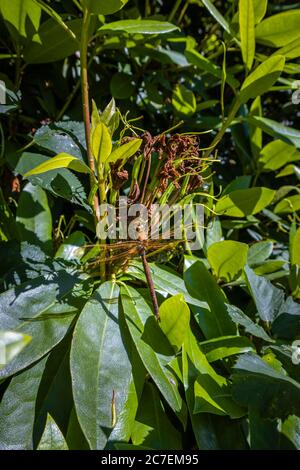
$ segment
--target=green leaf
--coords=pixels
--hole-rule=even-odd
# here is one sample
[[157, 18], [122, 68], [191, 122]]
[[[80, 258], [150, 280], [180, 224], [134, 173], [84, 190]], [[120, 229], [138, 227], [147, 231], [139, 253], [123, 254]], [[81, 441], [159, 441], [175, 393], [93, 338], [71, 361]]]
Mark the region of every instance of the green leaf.
[[252, 0], [253, 2], [254, 13], [255, 19], [255, 24], [260, 23], [262, 19], [263, 19], [266, 13], [268, 4], [268, 0]]
[[97, 163], [105, 163], [111, 153], [112, 149], [112, 142], [110, 133], [106, 125], [101, 121], [96, 127], [93, 132], [92, 137], [92, 149], [94, 157]]
[[112, 136], [119, 126], [120, 119], [119, 114], [117, 110], [114, 98], [111, 99], [111, 100], [99, 117], [100, 121], [104, 123], [109, 129], [111, 133]]
[[296, 165], [292, 164], [289, 164], [276, 175], [276, 178], [283, 177], [295, 174], [299, 180], [300, 178], [300, 167]]
[[272, 333], [277, 337], [287, 339], [293, 339], [297, 338], [300, 333], [300, 308], [299, 303], [295, 302], [292, 297], [288, 297], [285, 302], [283, 302], [281, 306], [277, 316], [274, 321], [272, 325]]
[[202, 2], [206, 8], [207, 8], [210, 13], [215, 19], [222, 27], [227, 33], [231, 34], [231, 30], [229, 24], [225, 19], [220, 13], [214, 5], [211, 0], [202, 0]]
[[296, 212], [300, 210], [300, 195], [294, 195], [296, 196], [291, 196], [287, 198], [285, 198], [276, 205], [274, 211], [275, 214], [290, 214]]
[[[24, 334], [13, 331], [0, 331], [0, 368], [7, 364], [19, 354], [23, 349], [32, 339], [29, 335]], [[3, 358], [4, 362], [2, 364]]]
[[66, 443], [63, 435], [59, 428], [53, 419], [50, 414], [48, 414], [45, 429], [39, 444], [37, 450], [68, 450], [68, 447]]
[[199, 344], [201, 351], [205, 354], [208, 361], [212, 362], [226, 358], [234, 355], [253, 351], [255, 348], [253, 344], [245, 337], [239, 336], [226, 336], [202, 342]]
[[136, 154], [136, 153], [139, 149], [142, 143], [142, 139], [134, 139], [122, 145], [114, 150], [106, 161], [108, 163], [114, 163], [118, 161], [119, 160], [121, 160], [123, 164], [132, 156]]
[[262, 21], [256, 28], [256, 40], [261, 44], [273, 47], [280, 47], [285, 46], [296, 39], [300, 36], [299, 28], [300, 16], [300, 9], [291, 9], [291, 10], [274, 15]]
[[35, 417], [35, 413], [36, 399], [41, 380], [45, 365], [46, 359], [43, 359], [35, 365], [14, 377], [12, 379], [4, 393], [0, 406], [0, 450], [33, 450], [33, 445], [32, 439]]
[[55, 272], [49, 271], [49, 266], [45, 267], [45, 274], [6, 291], [0, 295], [0, 329], [16, 331], [31, 336], [32, 340], [22, 352], [18, 355], [5, 367], [0, 370], [0, 378], [6, 378], [28, 366], [42, 357], [61, 341], [68, 331], [85, 297], [85, 293], [75, 286], [80, 280], [74, 271], [71, 273], [57, 264]]
[[275, 318], [279, 311], [284, 301], [284, 291], [273, 286], [271, 282], [261, 276], [256, 275], [253, 270], [246, 266], [245, 271], [247, 284], [254, 302], [255, 302], [257, 309], [259, 315], [262, 320], [268, 322], [272, 322]]
[[289, 127], [270, 119], [257, 116], [251, 116], [247, 118], [251, 125], [256, 126], [260, 128], [265, 132], [273, 137], [283, 140], [285, 142], [298, 148], [300, 148], [300, 131], [296, 129]]
[[270, 89], [280, 76], [283, 70], [285, 64], [285, 60], [284, 56], [277, 55], [269, 58], [258, 66], [246, 79], [243, 84], [239, 95], [239, 99], [241, 103], [246, 103], [250, 98], [254, 99], [259, 96], [265, 93]]
[[187, 330], [189, 326], [190, 316], [190, 312], [188, 307], [184, 300], [183, 294], [179, 294], [169, 298], [162, 303], [159, 308], [160, 314], [160, 326], [162, 330], [168, 339], [170, 343], [176, 352], [180, 350], [184, 340]]
[[298, 38], [291, 42], [285, 46], [277, 50], [273, 55], [282, 55], [286, 57], [286, 59], [294, 59], [299, 57], [300, 55], [300, 37], [298, 37]]
[[291, 414], [299, 415], [300, 411], [300, 400], [299, 402], [300, 384], [282, 373], [277, 372], [274, 368], [270, 366], [258, 356], [254, 354], [243, 354], [238, 360], [234, 368], [232, 392], [234, 399], [239, 403], [255, 410], [263, 417], [278, 418], [276, 417], [285, 418]]
[[[67, 30], [59, 23], [54, 19], [50, 18], [41, 25], [37, 33], [32, 37], [32, 41], [28, 44], [24, 51], [24, 60], [29, 64], [47, 63], [61, 60], [73, 54], [77, 50], [79, 49], [79, 44], [78, 40], [71, 36]], [[79, 38], [82, 24], [82, 19], [75, 19], [65, 23], [68, 29], [70, 29], [75, 37]]]
[[114, 13], [118, 11], [123, 8], [128, 1], [129, 0], [112, 0], [106, 1], [108, 0], [81, 0], [82, 5], [89, 10], [90, 13], [101, 15], [109, 15]]
[[35, 175], [49, 171], [58, 169], [63, 168], [69, 168], [75, 171], [83, 173], [91, 173], [89, 167], [76, 157], [70, 155], [66, 153], [60, 153], [60, 154], [43, 163], [39, 165], [35, 168], [24, 174], [24, 178], [28, 178], [30, 176]]
[[72, 342], [70, 363], [71, 367], [73, 395], [79, 422], [91, 449], [103, 449], [111, 432], [116, 424], [128, 396], [131, 374], [131, 366], [126, 348], [119, 325], [119, 310], [118, 306], [119, 288], [115, 283], [105, 282], [95, 292], [93, 296], [87, 303], [82, 311], [75, 328]]
[[138, 20], [130, 19], [128, 20], [122, 20], [113, 22], [106, 24], [99, 28], [99, 33], [113, 32], [111, 33], [119, 32], [123, 32], [129, 34], [137, 34], [150, 35], [163, 34], [171, 32], [180, 28], [170, 23], [154, 20], [148, 20], [146, 19], [142, 20]]
[[193, 308], [199, 324], [206, 338], [208, 339], [220, 336], [225, 336], [235, 334], [236, 330], [228, 314], [225, 303], [226, 299], [225, 295], [202, 262], [198, 261], [185, 271], [184, 276], [185, 283], [188, 290], [191, 295], [196, 298], [207, 303], [209, 308], [200, 308], [202, 307]]
[[260, 188], [256, 187], [250, 189], [234, 191], [219, 200], [216, 205], [216, 212], [231, 217], [243, 217], [256, 214], [269, 205], [272, 201], [275, 195], [275, 191], [267, 188]]
[[135, 290], [128, 286], [121, 287], [121, 299], [127, 324], [132, 338], [142, 361], [147, 370], [160, 391], [170, 406], [174, 411], [180, 413], [182, 406], [182, 401], [177, 386], [177, 381], [174, 374], [165, 367], [174, 358], [174, 353], [168, 341], [161, 330], [149, 306], [140, 294]]
[[135, 86], [133, 82], [135, 78], [131, 75], [123, 72], [118, 72], [112, 76], [110, 83], [110, 90], [113, 97], [117, 99], [128, 99], [133, 95], [135, 90]]
[[248, 252], [248, 245], [239, 242], [228, 240], [215, 243], [208, 248], [207, 257], [214, 274], [217, 278], [223, 281], [230, 282], [234, 280], [240, 276], [245, 265], [246, 265]]
[[300, 154], [295, 147], [286, 143], [281, 140], [274, 140], [268, 144], [261, 150], [259, 158], [259, 163], [262, 167], [262, 171], [273, 171], [277, 170], [288, 163], [296, 160], [300, 160]]
[[19, 41], [19, 35], [23, 38], [29, 38], [38, 30], [41, 16], [41, 9], [33, 0], [1, 0], [0, 11], [5, 21], [14, 40]]
[[293, 265], [296, 265], [300, 267], [300, 228], [298, 228], [293, 238], [292, 243], [291, 249], [290, 260]]
[[[254, 126], [250, 124], [249, 123], [250, 140], [252, 153], [255, 158], [256, 159], [257, 159], [263, 144], [262, 131], [258, 126]], [[252, 104], [250, 109], [251, 115], [256, 116], [262, 116], [262, 112], [261, 99], [262, 98], [258, 97], [252, 102]]]
[[35, 186], [30, 183], [27, 183], [22, 192], [19, 201], [17, 212], [16, 223], [19, 237], [21, 241], [25, 241], [42, 248], [45, 253], [51, 254], [53, 249], [52, 244], [52, 217], [48, 202], [47, 195], [39, 186]]
[[237, 307], [233, 305], [227, 305], [227, 311], [229, 315], [233, 322], [245, 328], [245, 331], [249, 334], [262, 339], [268, 342], [275, 342], [265, 331], [261, 326], [255, 323]]
[[168, 418], [160, 400], [160, 396], [154, 385], [150, 383], [146, 383], [144, 388], [131, 437], [132, 443], [137, 446], [141, 445], [145, 447], [164, 450], [164, 449], [177, 450], [182, 448], [181, 439], [181, 435]]
[[180, 114], [187, 116], [192, 116], [196, 111], [196, 99], [194, 93], [190, 90], [189, 90], [181, 84], [177, 84], [173, 91], [172, 100], [172, 104], [176, 111]]
[[254, 59], [255, 53], [255, 42], [254, 15], [253, 0], [239, 0], [239, 21], [240, 29], [241, 45], [243, 60], [247, 70], [249, 71], [252, 67]]
[[248, 254], [248, 265], [251, 267], [256, 266], [262, 263], [271, 256], [271, 255], [273, 251], [273, 243], [268, 241], [261, 241], [263, 242], [258, 242], [250, 246]]

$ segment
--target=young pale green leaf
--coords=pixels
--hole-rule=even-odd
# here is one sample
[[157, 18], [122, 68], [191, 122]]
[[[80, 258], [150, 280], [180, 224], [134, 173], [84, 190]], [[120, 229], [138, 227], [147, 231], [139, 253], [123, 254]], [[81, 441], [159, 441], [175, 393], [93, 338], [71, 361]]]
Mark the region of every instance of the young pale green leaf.
[[90, 13], [100, 15], [109, 15], [114, 13], [118, 11], [124, 7], [128, 1], [129, 0], [81, 0], [82, 5], [86, 8], [87, 8]]
[[161, 304], [159, 309], [160, 313], [160, 325], [162, 330], [168, 339], [170, 343], [176, 352], [180, 350], [184, 340], [187, 330], [189, 326], [190, 316], [190, 312], [188, 307], [184, 300], [183, 294], [178, 294], [178, 295], [171, 297], [166, 300]]
[[101, 121], [96, 127], [92, 135], [92, 149], [94, 157], [97, 163], [105, 163], [110, 155], [112, 151], [112, 142], [110, 133], [106, 125]]
[[200, 348], [205, 355], [209, 362], [214, 362], [231, 356], [248, 352], [251, 352], [255, 350], [253, 343], [247, 338], [243, 336], [226, 336], [202, 342], [199, 344]]
[[267, 18], [257, 25], [256, 30], [256, 40], [261, 44], [273, 47], [280, 47], [285, 46], [300, 37], [299, 25], [300, 19], [300, 9], [291, 9], [291, 10], [277, 14]]
[[63, 435], [53, 418], [48, 414], [46, 423], [43, 435], [38, 446], [37, 450], [69, 450], [65, 440]]
[[35, 417], [36, 399], [44, 370], [46, 359], [43, 359], [23, 372], [13, 377], [5, 391], [0, 406], [0, 450], [33, 450], [33, 432]]
[[246, 79], [243, 84], [239, 95], [239, 99], [241, 103], [246, 103], [250, 99], [254, 99], [259, 96], [265, 93], [270, 89], [280, 76], [283, 70], [285, 64], [285, 60], [284, 56], [277, 55], [269, 58], [258, 66]]
[[74, 401], [79, 422], [91, 449], [104, 449], [108, 437], [105, 430], [113, 430], [127, 400], [131, 376], [131, 365], [119, 323], [119, 308], [118, 304], [119, 288], [115, 283], [105, 282], [95, 292], [93, 296], [86, 304], [82, 311], [74, 331], [70, 360]]
[[122, 20], [113, 22], [106, 24], [99, 28], [99, 33], [105, 33], [110, 32], [114, 33], [119, 32], [123, 32], [129, 34], [137, 34], [150, 35], [163, 34], [171, 32], [180, 28], [170, 23], [154, 20], [146, 20], [148, 19], [136, 20], [130, 19], [128, 20]]
[[249, 71], [252, 67], [253, 62], [255, 54], [255, 40], [254, 17], [253, 0], [239, 0], [239, 21], [240, 29], [241, 45], [243, 60], [247, 70]]
[[196, 100], [195, 96], [193, 92], [182, 85], [181, 84], [177, 84], [173, 91], [172, 100], [172, 104], [175, 109], [179, 114], [187, 116], [192, 116], [196, 111]]
[[85, 173], [90, 173], [91, 171], [88, 166], [76, 157], [70, 155], [66, 153], [61, 153], [56, 156], [50, 159], [39, 165], [33, 169], [24, 174], [24, 178], [27, 178], [31, 176], [47, 172], [47, 171], [54, 170], [62, 168], [68, 168], [78, 172]]
[[182, 408], [182, 400], [178, 390], [177, 381], [174, 374], [165, 366], [174, 358], [174, 352], [171, 346], [161, 330], [149, 306], [142, 296], [135, 290], [131, 287], [125, 286], [121, 288], [121, 299], [126, 321], [132, 338], [142, 361], [156, 385], [170, 406], [174, 411], [179, 413]]
[[296, 165], [292, 164], [289, 164], [279, 172], [276, 176], [276, 178], [284, 177], [287, 176], [295, 174], [300, 181], [300, 167]]
[[52, 217], [48, 202], [47, 194], [43, 189], [30, 183], [27, 183], [20, 196], [17, 212], [16, 223], [19, 239], [41, 247], [45, 253], [52, 254]]
[[275, 214], [291, 214], [300, 210], [300, 195], [294, 195], [296, 196], [291, 196], [287, 198], [285, 198], [276, 205], [274, 211]]
[[[0, 337], [1, 353], [4, 354], [5, 362], [7, 364], [19, 354], [22, 350], [31, 340], [31, 336], [17, 332], [13, 331], [0, 331]], [[2, 365], [0, 360], [0, 368], [4, 367], [3, 363]]]
[[38, 30], [41, 16], [41, 8], [32, 0], [1, 0], [0, 5], [0, 11], [6, 23], [13, 38], [17, 41], [19, 41], [19, 36], [25, 38], [29, 38]]
[[101, 112], [99, 118], [101, 122], [103, 122], [109, 129], [112, 136], [116, 130], [119, 126], [120, 118], [117, 107], [116, 106], [114, 98], [113, 97], [102, 113]]
[[142, 143], [142, 139], [134, 139], [129, 142], [120, 146], [112, 152], [106, 161], [108, 163], [114, 163], [120, 160], [124, 163], [132, 156], [138, 151]]
[[254, 14], [255, 20], [255, 24], [260, 23], [261, 21], [264, 17], [266, 13], [268, 4], [268, 0], [252, 0], [253, 4]]
[[243, 217], [255, 214], [259, 212], [271, 203], [275, 196], [276, 192], [267, 188], [260, 188], [256, 187], [250, 189], [234, 191], [219, 200], [216, 205], [216, 212], [231, 217]]
[[208, 248], [207, 257], [214, 274], [219, 279], [226, 282], [230, 282], [241, 276], [247, 261], [248, 249], [248, 245], [246, 244], [230, 240], [226, 240], [215, 243]]
[[274, 140], [268, 144], [261, 150], [259, 158], [259, 163], [262, 167], [262, 171], [273, 171], [277, 170], [288, 163], [294, 161], [300, 160], [300, 154], [295, 147], [284, 142], [280, 140]]

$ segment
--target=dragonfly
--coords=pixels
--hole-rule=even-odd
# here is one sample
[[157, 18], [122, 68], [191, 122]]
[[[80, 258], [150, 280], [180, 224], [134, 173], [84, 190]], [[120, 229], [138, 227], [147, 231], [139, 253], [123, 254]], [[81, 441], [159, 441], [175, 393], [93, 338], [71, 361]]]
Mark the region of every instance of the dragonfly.
[[173, 254], [175, 249], [185, 241], [182, 239], [178, 240], [166, 239], [149, 239], [146, 235], [142, 233], [137, 240], [123, 241], [118, 241], [108, 244], [100, 244], [102, 243], [84, 245], [83, 247], [78, 248], [84, 270], [93, 273], [99, 273], [99, 266], [105, 266], [105, 273], [108, 275], [120, 271], [125, 272], [131, 261], [137, 258], [141, 259], [153, 307], [154, 314], [157, 320], [160, 321], [159, 308], [150, 266], [147, 257], [169, 252]]

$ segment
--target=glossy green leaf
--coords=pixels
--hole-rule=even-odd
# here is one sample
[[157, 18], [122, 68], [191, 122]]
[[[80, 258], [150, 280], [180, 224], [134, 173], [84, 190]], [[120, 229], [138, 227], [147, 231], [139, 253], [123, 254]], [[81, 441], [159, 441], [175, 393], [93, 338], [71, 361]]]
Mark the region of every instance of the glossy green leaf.
[[165, 449], [174, 449], [178, 450], [182, 448], [181, 439], [181, 435], [168, 418], [160, 400], [160, 396], [154, 385], [150, 383], [146, 383], [144, 388], [131, 437], [132, 443], [137, 446], [142, 445], [151, 448], [164, 450]]
[[220, 336], [225, 336], [235, 334], [235, 327], [228, 314], [226, 307], [226, 299], [225, 295], [202, 262], [198, 261], [185, 271], [184, 276], [185, 283], [188, 290], [191, 295], [196, 298], [207, 303], [208, 308], [204, 308], [198, 307], [193, 309], [196, 315], [199, 324], [206, 338], [208, 339]]
[[273, 47], [280, 47], [285, 46], [296, 39], [300, 37], [299, 29], [300, 13], [300, 9], [295, 9], [288, 11], [279, 13], [265, 19], [256, 27], [256, 40], [261, 44]]
[[20, 353], [27, 344], [31, 341], [31, 337], [28, 335], [12, 331], [4, 331], [0, 330], [0, 368], [4, 367], [7, 364], [16, 356]]
[[227, 304], [227, 311], [230, 317], [234, 323], [243, 327], [248, 334], [262, 339], [268, 342], [275, 342], [265, 331], [261, 326], [255, 323], [237, 307], [232, 305]]
[[30, 0], [1, 0], [0, 11], [4, 19], [7, 23], [10, 32], [13, 38], [17, 41], [19, 40], [19, 35], [23, 38], [29, 38], [38, 30], [41, 16], [41, 9], [34, 1]]
[[289, 144], [293, 145], [299, 149], [300, 147], [300, 131], [291, 127], [285, 125], [275, 121], [271, 119], [258, 116], [252, 116], [247, 118], [247, 119], [253, 126], [257, 126], [265, 132], [273, 137], [280, 139]]
[[90, 173], [89, 167], [76, 157], [69, 155], [65, 153], [60, 153], [60, 154], [43, 163], [39, 165], [35, 168], [24, 174], [24, 178], [46, 172], [52, 170], [63, 168], [68, 168], [78, 172], [85, 173]]
[[247, 261], [248, 249], [248, 245], [239, 242], [228, 240], [215, 243], [208, 248], [207, 257], [214, 274], [219, 279], [225, 281], [230, 282], [239, 277], [242, 273], [242, 271]]
[[268, 4], [268, 0], [252, 0], [253, 2], [254, 15], [255, 19], [255, 24], [260, 23], [260, 22], [264, 17], [266, 13]]
[[216, 205], [216, 212], [231, 217], [242, 217], [251, 215], [255, 214], [259, 212], [266, 207], [271, 203], [275, 195], [275, 191], [267, 188], [260, 188], [256, 187], [250, 189], [234, 191], [219, 200]]
[[48, 413], [45, 429], [39, 444], [37, 450], [68, 450], [68, 447], [64, 438], [64, 437], [59, 428], [51, 416]]
[[109, 435], [116, 423], [126, 401], [129, 391], [131, 366], [119, 326], [119, 311], [118, 307], [119, 289], [115, 283], [107, 282], [100, 286], [85, 306], [76, 325], [73, 337], [70, 362], [71, 364], [72, 384], [75, 405], [79, 422], [91, 449], [104, 449]]
[[173, 410], [180, 413], [182, 406], [182, 400], [178, 391], [176, 378], [165, 366], [171, 361], [174, 356], [174, 352], [171, 346], [161, 330], [150, 307], [139, 293], [128, 285], [121, 288], [121, 298], [127, 324], [132, 338], [142, 361], [147, 370], [160, 391]]
[[[250, 137], [250, 141], [252, 153], [255, 158], [258, 158], [258, 156], [262, 147], [263, 143], [262, 131], [260, 127], [249, 124]], [[262, 112], [261, 97], [257, 97], [252, 103], [250, 110], [252, 116], [262, 116]]]
[[256, 275], [248, 266], [245, 269], [246, 278], [249, 289], [254, 302], [255, 302], [257, 309], [259, 315], [262, 320], [268, 322], [272, 322], [278, 313], [283, 303], [284, 299], [284, 294], [283, 290], [279, 289], [273, 285], [270, 281], [261, 276]]
[[221, 13], [220, 13], [211, 0], [202, 0], [202, 2], [206, 8], [207, 8], [210, 13], [215, 19], [222, 27], [226, 32], [230, 34], [231, 32], [231, 30], [229, 24]]
[[300, 266], [300, 228], [298, 228], [292, 240], [291, 252], [290, 254], [291, 262], [292, 264]]
[[268, 144], [261, 150], [259, 158], [259, 163], [262, 167], [263, 171], [273, 171], [277, 170], [286, 164], [292, 161], [300, 160], [300, 154], [295, 147], [286, 143], [281, 140], [274, 140]]
[[[32, 41], [26, 46], [24, 53], [24, 59], [29, 64], [47, 63], [60, 60], [72, 54], [79, 49], [79, 44], [78, 40], [71, 36], [65, 28], [54, 19], [50, 18], [41, 25], [37, 33], [32, 37]], [[82, 19], [76, 19], [66, 22], [67, 28], [71, 30], [75, 37], [79, 38], [82, 24]]]
[[33, 450], [33, 445], [32, 437], [35, 417], [35, 411], [36, 399], [41, 380], [45, 365], [45, 359], [43, 359], [35, 365], [14, 377], [5, 391], [4, 395], [0, 404], [0, 450]]
[[240, 29], [241, 45], [243, 60], [247, 70], [251, 70], [253, 62], [255, 53], [255, 32], [254, 25], [255, 19], [254, 15], [253, 0], [239, 0], [239, 21]]
[[253, 344], [245, 337], [239, 336], [227, 336], [205, 341], [204, 341], [199, 344], [201, 351], [205, 354], [208, 361], [212, 362], [226, 358], [230, 356], [253, 351], [255, 348]]
[[262, 417], [268, 417], [272, 418], [279, 417], [285, 418], [290, 414], [298, 415], [300, 411], [300, 404], [299, 399], [300, 387], [299, 383], [287, 376], [276, 371], [258, 356], [254, 354], [244, 354], [238, 360], [234, 368], [232, 392], [234, 398], [237, 402], [255, 409]]
[[254, 99], [270, 90], [270, 89], [280, 76], [283, 70], [285, 64], [285, 60], [284, 56], [277, 55], [269, 58], [262, 63], [247, 77], [242, 86], [239, 95], [239, 99], [242, 103], [246, 103], [250, 99]]
[[108, 15], [112, 14], [116, 12], [124, 7], [128, 0], [109, 0], [109, 2], [106, 0], [81, 0], [82, 5], [88, 9], [90, 13], [101, 15]]
[[195, 96], [193, 92], [182, 85], [178, 84], [175, 88], [173, 92], [172, 99], [172, 104], [176, 111], [180, 114], [187, 116], [193, 115], [196, 111], [196, 100]]
[[92, 137], [92, 149], [94, 157], [97, 163], [102, 163], [104, 164], [107, 160], [112, 151], [112, 142], [110, 133], [107, 127], [104, 123], [100, 122], [96, 127], [93, 132]]
[[111, 133], [112, 136], [119, 126], [120, 118], [115, 102], [115, 101], [113, 97], [104, 110], [99, 116], [99, 120], [103, 122], [109, 129]]
[[129, 34], [137, 34], [150, 35], [163, 34], [171, 32], [180, 28], [170, 23], [161, 21], [143, 19], [145, 20], [137, 20], [129, 19], [127, 20], [122, 20], [109, 23], [104, 25], [100, 27], [98, 31], [103, 33], [110, 32], [114, 33], [117, 32], [123, 32]]
[[257, 242], [250, 246], [248, 254], [248, 265], [251, 267], [258, 265], [262, 263], [267, 259], [269, 258], [273, 251], [273, 243], [268, 241], [263, 241], [261, 242]]
[[160, 315], [160, 326], [165, 335], [176, 352], [180, 350], [184, 340], [187, 330], [189, 326], [190, 316], [190, 312], [188, 307], [184, 300], [183, 294], [179, 294], [165, 300], [159, 307]]
[[52, 217], [48, 202], [47, 196], [43, 189], [30, 183], [27, 183], [22, 192], [19, 201], [17, 212], [16, 223], [19, 237], [21, 241], [26, 241], [34, 245], [39, 246], [43, 249], [43, 251], [50, 254], [52, 251]]
[[276, 205], [274, 211], [275, 214], [290, 214], [296, 212], [300, 210], [300, 195], [294, 195], [296, 196], [291, 196], [287, 198], [285, 198]]
[[136, 154], [140, 147], [142, 143], [142, 139], [134, 139], [122, 145], [114, 150], [106, 161], [108, 163], [114, 163], [118, 161], [119, 160], [121, 160], [123, 164], [132, 156]]
[[282, 55], [286, 57], [288, 59], [294, 59], [299, 57], [300, 55], [300, 35], [299, 37], [285, 46], [279, 49], [275, 52], [274, 51], [274, 55]]

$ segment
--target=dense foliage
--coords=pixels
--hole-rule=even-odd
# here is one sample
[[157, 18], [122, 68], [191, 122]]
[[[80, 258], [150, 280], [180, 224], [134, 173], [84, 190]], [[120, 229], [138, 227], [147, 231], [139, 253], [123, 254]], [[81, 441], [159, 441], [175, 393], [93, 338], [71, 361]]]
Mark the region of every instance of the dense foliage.
[[[300, 339], [300, 189], [299, 81], [300, 65], [300, 4], [278, 0], [110, 0], [0, 0], [0, 114], [0, 254], [0, 344], [1, 348], [0, 373], [0, 449], [300, 449]], [[85, 270], [85, 245], [96, 242], [98, 197], [116, 202], [121, 193], [132, 194], [133, 182], [143, 180], [145, 136], [166, 146], [163, 136], [176, 141], [189, 133], [197, 137], [202, 164], [185, 179], [164, 181], [163, 191], [154, 192], [158, 201], [170, 202], [175, 197], [205, 207], [205, 230], [199, 232], [200, 250], [190, 253], [185, 244], [151, 259], [150, 267], [160, 307], [160, 323], [155, 319], [139, 258], [110, 273]], [[160, 148], [153, 147], [153, 165], [144, 190], [152, 196]], [[119, 186], [109, 176], [114, 169], [124, 179]], [[189, 182], [201, 175], [201, 187]], [[188, 152], [195, 144], [195, 137], [189, 137]], [[85, 103], [90, 102], [92, 123]]]

